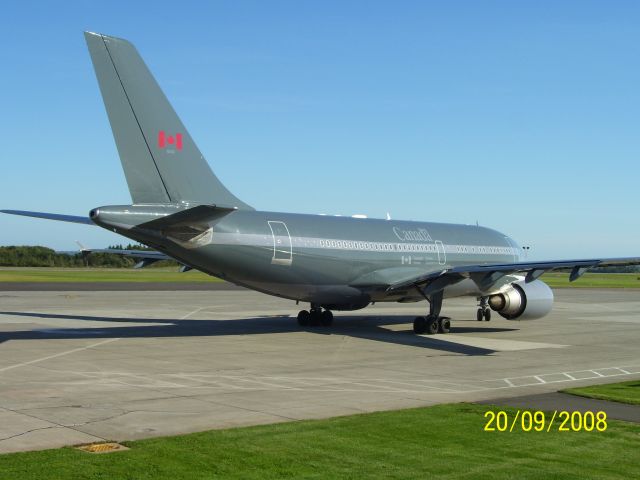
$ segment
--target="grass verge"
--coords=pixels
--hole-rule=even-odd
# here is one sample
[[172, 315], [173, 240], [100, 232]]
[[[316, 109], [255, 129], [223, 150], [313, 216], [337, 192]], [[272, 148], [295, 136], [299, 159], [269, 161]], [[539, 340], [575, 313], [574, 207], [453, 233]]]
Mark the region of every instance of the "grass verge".
[[189, 479], [234, 478], [251, 479], [293, 478], [323, 479], [334, 478], [364, 478], [409, 479], [437, 477], [455, 479], [560, 478], [622, 479], [634, 478], [640, 470], [640, 457], [637, 453], [640, 426], [611, 420], [606, 432], [523, 432], [516, 429], [511, 433], [484, 432], [485, 412], [490, 409], [515, 411], [508, 408], [469, 404], [450, 404], [425, 408], [340, 417], [326, 420], [294, 422], [272, 425], [224, 430], [125, 443], [131, 450], [111, 454], [93, 455], [68, 448], [36, 452], [0, 455], [0, 478], [31, 479]]
[[640, 381], [631, 381], [609, 384], [591, 386], [567, 389], [561, 392], [585, 397], [631, 404], [640, 405]]
[[548, 273], [539, 278], [551, 287], [594, 288], [640, 288], [640, 273], [587, 273], [574, 282], [569, 282], [569, 277], [568, 273]]
[[[191, 271], [184, 273], [180, 273], [174, 268], [126, 269], [84, 268], [32, 268], [2, 267], [0, 271], [0, 282], [143, 282], [215, 282], [220, 280], [197, 271]], [[640, 288], [640, 274], [608, 274], [588, 273], [573, 283], [568, 281], [568, 273], [547, 273], [540, 278], [552, 287], [601, 288]]]
[[75, 282], [79, 283], [106, 282], [215, 282], [220, 280], [197, 271], [191, 271], [183, 273], [178, 272], [176, 268], [126, 269], [78, 268], [2, 268], [0, 272], [0, 282]]

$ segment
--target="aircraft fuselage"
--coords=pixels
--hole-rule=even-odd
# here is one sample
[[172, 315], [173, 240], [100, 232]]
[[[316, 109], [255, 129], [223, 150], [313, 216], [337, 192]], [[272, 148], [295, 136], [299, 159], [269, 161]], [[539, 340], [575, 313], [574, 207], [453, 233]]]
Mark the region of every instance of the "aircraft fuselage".
[[[142, 223], [153, 218], [150, 213], [133, 212], [135, 206], [125, 207], [102, 207], [92, 218], [97, 224], [133, 239], [153, 246], [192, 267], [218, 277], [265, 293], [339, 309], [358, 309], [376, 301], [418, 301], [424, 299], [417, 290], [397, 291], [390, 294], [384, 289], [376, 289], [377, 280], [401, 279], [466, 264], [503, 263], [519, 261], [519, 249], [513, 240], [501, 233], [484, 227], [464, 225], [253, 211], [234, 211], [198, 226], [196, 231], [191, 224], [187, 229], [174, 228], [160, 233], [142, 228]], [[446, 296], [479, 294], [476, 284], [468, 280], [447, 288]]]

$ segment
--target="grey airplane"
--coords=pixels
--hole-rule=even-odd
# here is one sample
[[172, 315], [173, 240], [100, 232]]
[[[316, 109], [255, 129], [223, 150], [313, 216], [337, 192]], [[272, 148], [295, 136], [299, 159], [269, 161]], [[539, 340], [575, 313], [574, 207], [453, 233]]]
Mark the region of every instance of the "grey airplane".
[[412, 327], [417, 334], [448, 333], [451, 319], [440, 315], [444, 298], [470, 296], [478, 298], [477, 321], [489, 320], [493, 310], [508, 320], [537, 319], [551, 312], [554, 297], [551, 289], [537, 277], [548, 271], [568, 271], [572, 282], [592, 267], [640, 265], [640, 258], [597, 259], [530, 262], [520, 260], [521, 249], [508, 235], [480, 226], [258, 211], [235, 196], [218, 180], [133, 45], [126, 40], [96, 33], [84, 33], [133, 202], [129, 205], [104, 206], [92, 209], [87, 217], [3, 209], [7, 213], [99, 226], [153, 248], [151, 252], [121, 252], [139, 256], [139, 267], [169, 257], [183, 264], [183, 270], [195, 269], [250, 289], [311, 305], [298, 313], [297, 320], [301, 326], [331, 326], [333, 319], [332, 310], [358, 310], [376, 302], [428, 302], [428, 315], [416, 317]]

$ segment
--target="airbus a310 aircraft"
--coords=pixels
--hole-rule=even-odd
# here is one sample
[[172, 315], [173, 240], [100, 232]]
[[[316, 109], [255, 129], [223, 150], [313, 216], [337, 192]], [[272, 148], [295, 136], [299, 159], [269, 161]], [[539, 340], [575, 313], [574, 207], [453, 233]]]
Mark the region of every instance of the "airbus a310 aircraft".
[[129, 205], [104, 206], [92, 209], [87, 217], [9, 210], [2, 212], [99, 226], [156, 249], [152, 252], [136, 252], [144, 264], [171, 257], [183, 265], [260, 292], [310, 304], [310, 309], [298, 312], [299, 325], [330, 325], [334, 319], [331, 310], [359, 310], [375, 302], [413, 302], [428, 300], [429, 314], [414, 319], [413, 328], [416, 333], [448, 333], [451, 320], [440, 315], [444, 297], [475, 296], [480, 300], [476, 319], [489, 321], [492, 309], [508, 320], [541, 318], [552, 310], [553, 292], [538, 277], [547, 271], [568, 271], [573, 282], [591, 267], [640, 264], [640, 258], [596, 259], [535, 262], [520, 262], [520, 248], [509, 236], [491, 229], [478, 226], [256, 211], [231, 193], [216, 177], [133, 45], [125, 40], [96, 33], [84, 32], [133, 202]]

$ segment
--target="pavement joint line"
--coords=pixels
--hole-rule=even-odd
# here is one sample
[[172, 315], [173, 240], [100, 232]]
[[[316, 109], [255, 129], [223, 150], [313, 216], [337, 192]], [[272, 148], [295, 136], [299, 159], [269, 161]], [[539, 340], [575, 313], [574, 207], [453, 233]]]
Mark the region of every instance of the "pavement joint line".
[[361, 385], [367, 387], [382, 388], [387, 389], [391, 392], [404, 392], [408, 391], [406, 389], [402, 389], [391, 387], [387, 387], [383, 385], [379, 385], [371, 384], [363, 382], [352, 382], [352, 384], [357, 385]]
[[[205, 375], [200, 375], [186, 376], [180, 375], [179, 378], [190, 379], [190, 380], [205, 384], [204, 388], [216, 388], [214, 387], [225, 388], [235, 390], [256, 390], [257, 388], [249, 386], [244, 386], [236, 385], [224, 382], [214, 379], [208, 379], [194, 378], [197, 377], [202, 377]], [[183, 388], [196, 388], [199, 386], [186, 386]], [[171, 375], [169, 374], [163, 374], [166, 375]]]
[[[402, 382], [400, 381], [384, 379], [376, 379], [376, 381], [379, 381], [385, 383], [390, 383], [402, 385], [406, 385], [414, 387], [416, 386], [415, 383]], [[436, 390], [440, 390], [444, 392], [452, 392], [453, 390], [441, 387], [430, 385], [423, 386], [431, 391], [434, 389]]]
[[36, 359], [30, 361], [12, 365], [6, 367], [0, 368], [0, 373], [13, 369], [38, 363], [55, 358], [86, 350], [109, 343], [122, 339], [120, 338], [111, 338], [87, 346], [81, 347], [40, 358]]
[[1, 438], [0, 437], [0, 442], [8, 441], [9, 440], [22, 436], [26, 435], [33, 432], [51, 429], [57, 428], [61, 428], [55, 424], [44, 427], [41, 427], [28, 430], [7, 437]]
[[[124, 379], [110, 378], [106, 379], [116, 384], [134, 387], [139, 388], [184, 388], [187, 386], [176, 383], [164, 382], [167, 384], [159, 384], [145, 385], [137, 383], [129, 383]], [[149, 378], [137, 375], [126, 375], [132, 379], [139, 378], [147, 379]], [[101, 379], [93, 375], [88, 375], [79, 373], [79, 375], [89, 378], [95, 378], [99, 380]], [[72, 373], [77, 373], [75, 372], [69, 372]]]
[[[230, 380], [236, 380], [256, 384], [244, 386], [231, 384], [213, 379], [192, 378], [206, 376], [199, 373], [189, 379], [206, 385], [185, 385], [169, 382], [158, 385], [137, 385], [110, 378], [105, 378], [111, 386], [120, 385], [125, 385], [166, 394], [168, 390], [176, 388], [187, 388], [200, 389], [213, 388], [226, 389], [232, 391], [283, 391], [330, 392], [356, 392], [365, 390], [349, 388], [339, 388], [338, 385], [351, 384], [372, 387], [368, 392], [392, 393], [468, 393], [534, 386], [584, 380], [589, 378], [577, 378], [545, 381], [540, 382], [538, 376], [533, 375], [516, 378], [536, 378], [537, 382], [518, 384], [514, 384], [509, 378], [499, 379], [507, 385], [500, 387], [484, 386], [477, 384], [499, 380], [481, 380], [474, 384], [452, 384], [459, 388], [444, 388], [432, 385], [421, 385], [376, 378], [363, 380], [384, 383], [395, 383], [415, 387], [411, 389], [404, 389], [356, 381], [348, 378], [338, 379], [320, 378], [324, 381], [332, 381], [327, 385], [315, 384], [308, 384], [310, 388], [289, 386], [238, 377], [224, 376]], [[621, 373], [608, 375], [603, 377], [615, 377], [634, 374]], [[173, 398], [188, 397], [183, 395], [175, 395]], [[81, 372], [68, 372], [84, 376]], [[163, 377], [171, 374], [162, 374]], [[279, 379], [286, 380], [284, 376]], [[417, 380], [417, 382], [426, 380]]]
[[180, 320], [184, 320], [197, 313], [207, 308], [211, 308], [209, 307], [200, 307], [186, 314], [181, 317], [180, 316]]
[[271, 379], [289, 381], [295, 383], [300, 383], [306, 385], [312, 386], [316, 386], [315, 384], [305, 380], [298, 378], [294, 377], [278, 376], [270, 376], [266, 378], [270, 378]]
[[0, 438], [0, 442], [14, 438], [36, 431], [58, 428], [73, 430], [79, 433], [87, 434], [99, 439], [102, 441], [106, 441], [106, 439], [96, 434], [89, 434], [78, 429], [77, 427], [80, 427], [85, 424], [72, 425], [70, 426], [61, 424], [57, 422], [48, 419], [44, 419], [40, 417], [20, 410], [16, 410], [2, 406], [3, 409], [11, 412], [17, 415], [21, 415], [27, 417], [51, 424], [51, 425], [45, 427], [41, 427], [22, 432], [21, 433], [4, 438]]
[[247, 407], [243, 407], [238, 405], [230, 405], [224, 402], [214, 401], [197, 396], [193, 395], [194, 396], [178, 396], [174, 398], [185, 398], [190, 399], [202, 402], [211, 405], [223, 406], [259, 414], [264, 414], [273, 416], [287, 420], [295, 421], [299, 419], [283, 415], [252, 409]]
[[[401, 382], [392, 380], [374, 378], [370, 379], [331, 378], [321, 377], [315, 379], [327, 384], [326, 385], [304, 382], [311, 388], [298, 387], [260, 381], [254, 378], [245, 378], [238, 376], [222, 376], [228, 380], [257, 384], [256, 386], [245, 386], [230, 384], [211, 378], [205, 379], [206, 375], [199, 374], [184, 378], [209, 385], [213, 388], [228, 388], [234, 390], [304, 391], [361, 391], [358, 389], [338, 388], [337, 385], [350, 384], [373, 387], [376, 392], [419, 393], [459, 393], [476, 392], [550, 384], [584, 380], [588, 378], [576, 378], [563, 373], [566, 379], [552, 380], [541, 379], [539, 375], [534, 375], [494, 380], [480, 380], [475, 383], [468, 384], [438, 381], [433, 382], [454, 386], [459, 388], [445, 388], [434, 385], [419, 384], [429, 380], [416, 379], [414, 383]], [[391, 383], [410, 386], [415, 388], [407, 389], [395, 388], [378, 384], [366, 383], [358, 380], [381, 383]], [[482, 386], [481, 383], [503, 381], [507, 386], [501, 387]], [[513, 383], [511, 379], [528, 379], [526, 378], [536, 379], [536, 382], [517, 384]], [[603, 378], [630, 375], [634, 373], [618, 373], [589, 378]], [[286, 381], [291, 381], [295, 379], [281, 376], [275, 378]], [[154, 388], [173, 388], [166, 385], [161, 385]], [[198, 386], [185, 386], [183, 388], [197, 388]], [[269, 388], [262, 388], [257, 385], [263, 385]], [[540, 374], [545, 376], [557, 374]], [[177, 383], [175, 388], [182, 387]], [[140, 386], [145, 389], [151, 386]], [[296, 378], [295, 381], [304, 381]], [[615, 367], [607, 367], [611, 370]]]
[[221, 376], [221, 378], [223, 378], [231, 380], [237, 380], [247, 382], [255, 383], [266, 386], [279, 388], [285, 390], [294, 389], [294, 387], [289, 387], [276, 384], [262, 381], [251, 378], [232, 377], [226, 376]]

